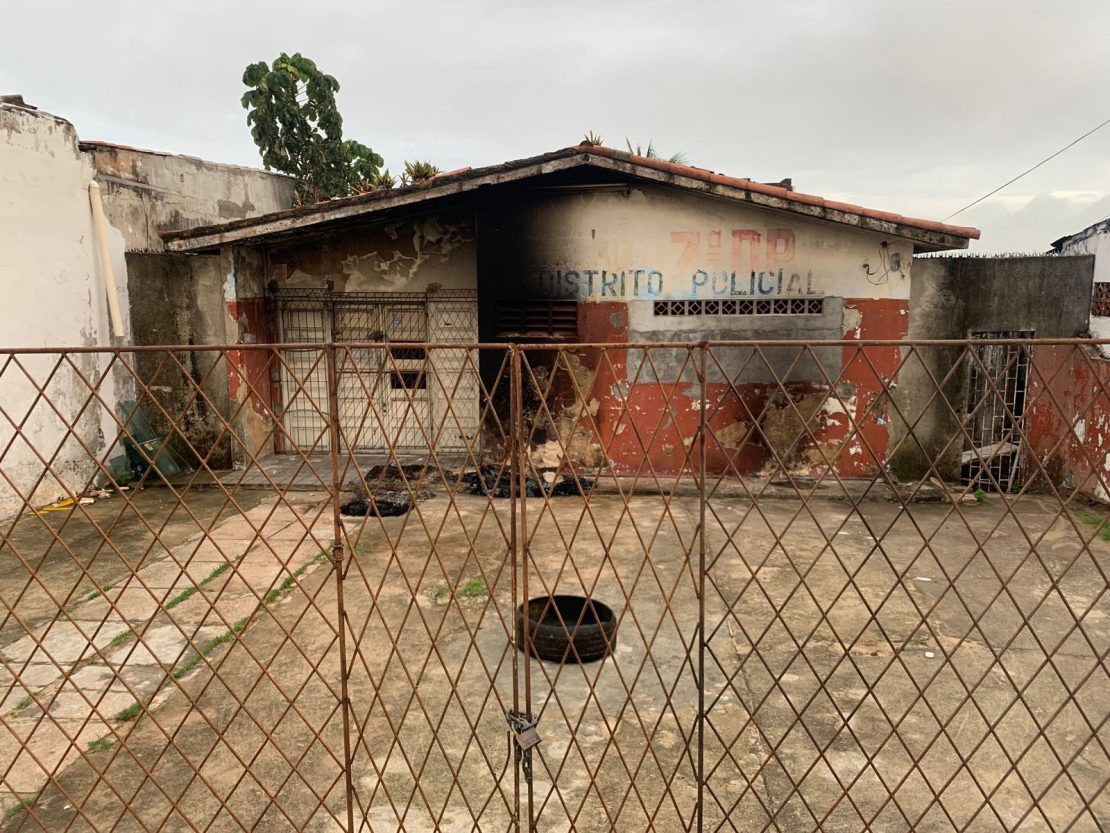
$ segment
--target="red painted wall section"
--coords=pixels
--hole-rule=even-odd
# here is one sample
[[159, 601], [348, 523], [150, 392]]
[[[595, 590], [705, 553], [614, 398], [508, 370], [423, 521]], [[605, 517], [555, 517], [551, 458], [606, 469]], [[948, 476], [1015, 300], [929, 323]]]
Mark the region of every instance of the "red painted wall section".
[[1110, 501], [1110, 384], [1110, 361], [1097, 356], [1085, 346], [1036, 346], [1032, 353], [1025, 419], [1025, 425], [1028, 444], [1037, 461], [1027, 460], [1023, 466], [1025, 477], [1043, 481], [1046, 476], [1059, 487], [1066, 498], [1073, 489], [1100, 501]]
[[[244, 396], [250, 396], [250, 406], [254, 413], [266, 420], [270, 420], [275, 396], [271, 386], [271, 352], [264, 350], [230, 350], [228, 354], [228, 385], [233, 409]], [[263, 344], [276, 342], [276, 338], [270, 330], [268, 311], [268, 298], [241, 298], [227, 303], [229, 315], [238, 324], [238, 337], [235, 343], [248, 344]]]
[[[797, 475], [818, 476], [833, 470], [842, 478], [872, 478], [885, 466], [890, 420], [885, 390], [895, 381], [902, 353], [895, 347], [842, 348], [843, 371], [829, 380], [837, 387], [835, 396], [823, 380], [785, 384], [708, 382], [705, 392], [710, 429], [706, 452], [709, 471], [731, 474], [756, 474], [778, 468], [779, 461]], [[697, 382], [698, 350], [669, 349], [668, 372], [657, 375], [651, 360], [660, 361], [662, 351], [582, 349], [572, 358], [580, 397], [574, 402], [563, 385], [559, 405], [575, 415], [560, 438], [573, 459], [590, 468], [609, 464], [622, 475], [674, 475], [697, 467], [695, 439], [700, 421], [702, 392]], [[905, 300], [853, 299], [845, 301], [846, 339], [902, 339], [908, 331], [908, 305]], [[627, 311], [625, 303], [581, 304], [579, 339], [584, 342], [628, 344]]]
[[[828, 457], [836, 459], [836, 473], [845, 478], [872, 478], [880, 473], [886, 462], [889, 445], [890, 408], [888, 391], [897, 384], [897, 374], [903, 357], [898, 346], [845, 346], [842, 355], [842, 371], [839, 380], [850, 397], [843, 397], [843, 406], [834, 399], [829, 403], [826, 433], [829, 442]], [[845, 339], [864, 340], [902, 340], [908, 335], [909, 314], [908, 301], [904, 299], [846, 299], [844, 303]]]

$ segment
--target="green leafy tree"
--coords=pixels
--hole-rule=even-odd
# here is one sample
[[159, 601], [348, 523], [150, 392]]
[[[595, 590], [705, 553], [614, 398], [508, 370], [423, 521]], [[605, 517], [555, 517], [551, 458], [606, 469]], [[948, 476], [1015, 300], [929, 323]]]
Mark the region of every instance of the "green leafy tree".
[[342, 118], [336, 106], [335, 96], [339, 89], [338, 80], [320, 71], [313, 61], [296, 52], [293, 56], [283, 53], [270, 64], [260, 62], [249, 65], [243, 74], [243, 83], [249, 88], [241, 99], [242, 106], [248, 110], [247, 121], [266, 168], [288, 174], [296, 179], [295, 197], [298, 202], [317, 201], [340, 197], [381, 186], [383, 159], [369, 147], [357, 141], [343, 139]]

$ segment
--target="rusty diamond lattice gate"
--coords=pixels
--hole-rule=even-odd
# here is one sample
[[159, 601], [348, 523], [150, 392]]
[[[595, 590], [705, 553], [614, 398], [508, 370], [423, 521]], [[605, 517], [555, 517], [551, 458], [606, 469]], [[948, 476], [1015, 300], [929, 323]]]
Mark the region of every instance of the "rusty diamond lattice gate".
[[[379, 343], [3, 351], [0, 367], [0, 560], [0, 829], [28, 831], [406, 830], [1095, 831], [1110, 827], [1109, 527], [1105, 510], [1110, 370], [1088, 342], [1012, 340], [1003, 365], [985, 363], [975, 342], [785, 342], [629, 345], [415, 345], [398, 354]], [[601, 662], [543, 662], [518, 648], [517, 608], [528, 599], [565, 593], [591, 597], [616, 612], [616, 632]], [[980, 448], [971, 429], [981, 411], [1004, 415], [1005, 435]], [[273, 377], [304, 416], [293, 431], [270, 400]], [[379, 413], [374, 387], [385, 378], [405, 415]], [[1005, 382], [1019, 364], [1027, 382], [1018, 414]], [[438, 409], [420, 407], [426, 389], [446, 392]], [[975, 482], [960, 486], [969, 455], [977, 462]], [[370, 406], [347, 418], [360, 389]], [[368, 350], [382, 366], [361, 378]]]

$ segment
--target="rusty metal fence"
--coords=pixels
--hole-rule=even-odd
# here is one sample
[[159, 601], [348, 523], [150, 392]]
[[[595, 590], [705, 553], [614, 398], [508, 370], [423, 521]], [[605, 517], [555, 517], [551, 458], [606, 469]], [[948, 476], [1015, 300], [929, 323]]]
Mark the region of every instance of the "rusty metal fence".
[[[0, 669], [0, 829], [26, 831], [606, 831], [1097, 831], [1110, 829], [1110, 597], [1108, 366], [1094, 342], [994, 339], [988, 352], [980, 342], [775, 342], [627, 345], [324, 344], [0, 351]], [[542, 661], [526, 651], [536, 623], [517, 614], [527, 600], [570, 593], [611, 607], [617, 620], [601, 661]], [[558, 612], [554, 627], [568, 638], [584, 625]]]

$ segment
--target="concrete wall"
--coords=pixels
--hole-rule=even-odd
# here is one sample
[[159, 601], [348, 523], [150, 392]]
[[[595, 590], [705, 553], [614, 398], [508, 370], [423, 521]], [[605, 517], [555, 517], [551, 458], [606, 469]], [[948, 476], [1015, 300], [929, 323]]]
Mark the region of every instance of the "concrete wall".
[[[289, 208], [292, 204], [292, 180], [286, 176], [244, 167], [220, 164], [189, 157], [95, 142], [80, 144], [95, 168], [109, 222], [122, 233], [127, 251], [127, 279], [132, 297], [131, 316], [135, 344], [166, 345], [203, 345], [235, 343], [246, 320], [226, 286], [234, 270], [217, 257], [195, 257], [166, 254], [158, 233], [260, 215]], [[138, 366], [144, 380], [156, 390], [162, 406], [183, 420], [172, 446], [184, 459], [196, 461], [189, 444], [215, 468], [231, 465], [233, 446], [220, 424], [232, 418], [230, 387], [240, 380], [226, 357], [217, 353], [182, 353], [178, 356], [191, 372], [189, 376], [174, 373], [150, 354], [139, 357]], [[152, 402], [142, 408], [156, 432], [170, 434], [170, 426]], [[208, 401], [194, 401], [195, 384], [203, 378]], [[161, 379], [147, 375], [158, 371]]]
[[[173, 450], [190, 465], [198, 465], [198, 454], [213, 469], [230, 468], [233, 462], [231, 432], [226, 423], [231, 414], [227, 357], [220, 352], [182, 351], [174, 353], [175, 362], [166, 360], [163, 353], [138, 352], [134, 355], [135, 367], [147, 387], [142, 408], [156, 435], [170, 437]], [[223, 344], [228, 341], [228, 313], [223, 298], [224, 279], [220, 257], [130, 252], [127, 257], [133, 315], [144, 317], [147, 325], [135, 332], [135, 345], [192, 345]], [[176, 427], [165, 415], [174, 416]]]
[[[965, 339], [977, 332], [1031, 332], [1037, 338], [1069, 338], [1083, 335], [1087, 328], [1094, 259], [1089, 256], [1045, 256], [1041, 257], [985, 258], [957, 257], [919, 258], [914, 261], [908, 335], [912, 339]], [[896, 419], [892, 431], [900, 448], [891, 461], [895, 472], [907, 480], [927, 473], [929, 460], [934, 460], [939, 473], [950, 480], [959, 477], [959, 456], [964, 447], [957, 417], [965, 411], [969, 375], [962, 347], [923, 347], [906, 356], [899, 378], [898, 403], [905, 420]], [[929, 402], [929, 397], [937, 391], [938, 382], [943, 396]], [[959, 372], [948, 372], [961, 361]]]
[[[499, 297], [574, 297], [580, 300], [578, 338], [584, 342], [633, 344], [655, 341], [900, 338], [907, 332], [912, 242], [652, 185], [513, 194], [484, 208], [480, 218], [479, 262], [483, 339], [491, 337]], [[644, 351], [579, 350], [574, 359], [591, 388], [585, 399], [567, 394], [576, 387], [569, 378], [555, 389], [565, 392], [554, 421], [565, 425], [584, 411], [595, 415], [576, 424], [572, 442], [580, 459], [597, 465], [604, 458], [619, 469], [635, 470], [644, 457], [643, 447], [626, 425], [629, 407], [656, 429], [648, 456], [658, 472], [675, 472], [688, 464], [689, 439], [694, 436], [702, 393], [714, 404], [712, 423], [720, 442], [711, 450], [709, 464], [717, 469], [751, 473], [775, 465], [776, 455], [799, 474], [823, 471], [829, 458], [842, 476], [871, 476], [883, 465], [887, 436], [880, 372], [897, 366], [896, 348], [873, 350], [873, 367], [852, 361], [852, 350], [832, 346], [814, 351], [795, 363], [798, 350], [769, 348], [762, 358], [750, 362], [750, 349], [722, 348], [714, 355], [704, 392], [697, 388], [686, 350], [653, 351], [650, 378], [639, 373]], [[823, 312], [812, 315], [656, 315], [654, 303], [664, 300], [770, 299], [823, 299]], [[812, 414], [813, 438], [800, 421], [792, 426], [790, 414]], [[685, 382], [662, 402], [659, 384], [669, 387]], [[861, 430], [846, 444], [851, 416]], [[838, 396], [830, 397], [830, 381], [839, 381]], [[795, 442], [777, 441], [792, 429]], [[552, 424], [548, 435], [569, 433]]]
[[109, 221], [123, 234], [128, 251], [164, 251], [159, 233], [257, 216], [289, 208], [292, 204], [293, 179], [283, 175], [237, 166], [214, 163], [191, 157], [86, 141], [80, 146], [91, 156], [103, 192]]
[[[87, 188], [95, 173], [90, 159], [80, 151], [74, 126], [59, 117], [9, 105], [0, 105], [0, 315], [4, 346], [107, 346], [111, 344], [104, 275], [100, 271]], [[21, 504], [17, 491], [39, 505], [84, 487], [96, 474], [96, 468], [75, 437], [67, 435], [57, 416], [41, 401], [34, 408], [23, 429], [24, 437], [7, 446], [14, 432], [9, 419], [0, 419], [0, 447], [8, 447], [0, 463], [0, 516], [9, 514]], [[74, 358], [78, 367], [93, 382], [104, 376], [100, 393], [106, 404], [83, 409], [90, 393], [71, 368], [62, 368], [48, 388], [51, 399], [62, 414], [77, 421], [77, 435], [95, 455], [109, 454], [117, 430], [111, 414], [119, 400], [130, 396], [124, 380], [106, 371], [107, 358], [91, 354]], [[15, 367], [9, 365], [0, 378], [0, 401], [9, 418], [18, 424], [33, 403], [34, 389]], [[111, 255], [117, 277], [120, 304], [126, 318], [128, 306], [123, 236], [110, 229]], [[37, 380], [44, 380], [56, 359], [43, 355], [20, 359]], [[28, 440], [48, 459], [60, 447], [52, 473], [43, 477], [44, 467], [28, 446]]]

